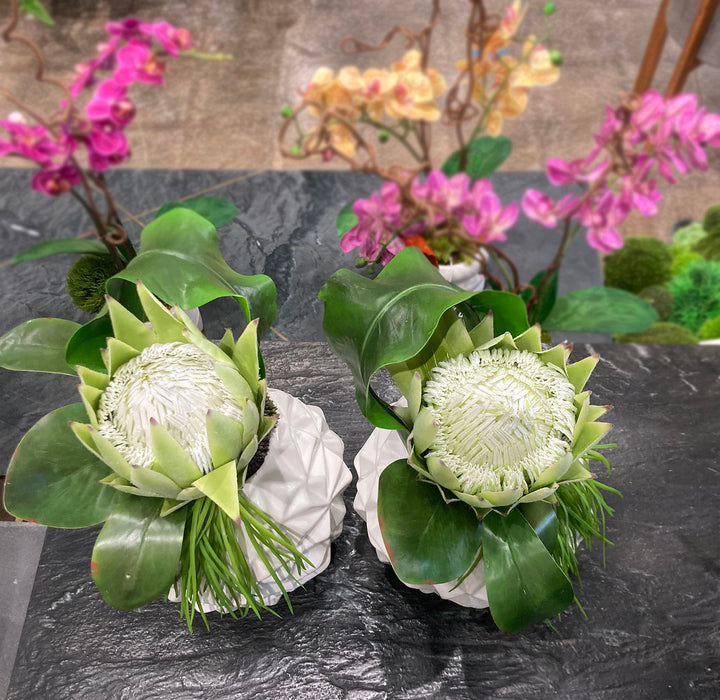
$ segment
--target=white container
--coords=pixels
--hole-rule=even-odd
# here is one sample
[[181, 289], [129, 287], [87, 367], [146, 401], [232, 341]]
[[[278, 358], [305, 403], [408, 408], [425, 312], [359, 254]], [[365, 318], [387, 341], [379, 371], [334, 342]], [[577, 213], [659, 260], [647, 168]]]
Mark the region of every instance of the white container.
[[[268, 453], [260, 469], [248, 479], [243, 489], [244, 495], [273, 519], [290, 537], [296, 546], [313, 564], [299, 575], [293, 564], [289, 565], [298, 581], [292, 578], [278, 565], [276, 572], [286, 591], [290, 592], [322, 572], [329, 564], [332, 541], [341, 533], [345, 510], [342, 494], [351, 481], [351, 473], [343, 461], [343, 442], [328, 426], [321, 409], [311, 406], [284, 392], [270, 388], [268, 394], [278, 410], [279, 420], [271, 436]], [[265, 605], [275, 605], [282, 596], [281, 591], [247, 539], [245, 533], [238, 528], [239, 540], [249, 565], [255, 574]], [[208, 612], [219, 610], [210, 592], [201, 595], [203, 611]], [[168, 596], [173, 603], [180, 599], [173, 587]]]
[[452, 263], [447, 265], [440, 265], [439, 270], [442, 275], [447, 281], [452, 283], [467, 291], [480, 291], [484, 289], [485, 285], [485, 277], [480, 272], [480, 263], [476, 260], [469, 262]]
[[[354, 508], [367, 524], [368, 535], [380, 561], [390, 564], [390, 560], [382, 537], [377, 514], [378, 487], [380, 475], [387, 466], [398, 459], [407, 458], [408, 454], [405, 444], [396, 431], [376, 428], [356, 456], [354, 463], [358, 476], [357, 493], [354, 503]], [[466, 607], [479, 608], [488, 608], [487, 594], [484, 579], [484, 570], [482, 560], [470, 575], [458, 586], [453, 582], [430, 585], [406, 585], [426, 593], [436, 593], [441, 597]]]

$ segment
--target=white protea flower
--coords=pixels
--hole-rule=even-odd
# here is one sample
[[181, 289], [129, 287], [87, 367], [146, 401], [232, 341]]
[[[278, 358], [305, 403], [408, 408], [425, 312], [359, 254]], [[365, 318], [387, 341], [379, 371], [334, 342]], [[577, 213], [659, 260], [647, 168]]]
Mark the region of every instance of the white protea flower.
[[239, 519], [238, 490], [243, 483], [247, 467], [262, 440], [274, 426], [277, 417], [265, 415], [266, 382], [260, 378], [257, 344], [257, 321], [251, 322], [236, 343], [229, 330], [218, 346], [207, 340], [181, 309], [167, 310], [140, 282], [137, 293], [150, 324], [145, 324], [110, 296], [106, 300], [115, 336], [110, 338], [103, 356], [107, 375], [79, 366], [80, 394], [88, 412], [89, 424], [72, 423], [72, 429], [85, 446], [114, 471], [103, 481], [116, 489], [141, 496], [164, 498], [163, 515], [203, 496], [209, 497], [233, 520]]
[[568, 366], [569, 348], [562, 344], [543, 352], [538, 325], [514, 338], [508, 333], [495, 337], [493, 331], [492, 315], [488, 315], [469, 335], [460, 321], [453, 325], [452, 344], [463, 349], [455, 356], [434, 357], [417, 372], [398, 366], [390, 368], [408, 401], [407, 409], [396, 409], [412, 427], [408, 440], [409, 463], [427, 479], [452, 492], [453, 496], [478, 509], [508, 509], [522, 503], [543, 500], [553, 501], [553, 495], [560, 484], [594, 478], [587, 468], [587, 453], [610, 428], [610, 424], [594, 422], [610, 408], [589, 405], [589, 392], [581, 391], [598, 359], [592, 356]]

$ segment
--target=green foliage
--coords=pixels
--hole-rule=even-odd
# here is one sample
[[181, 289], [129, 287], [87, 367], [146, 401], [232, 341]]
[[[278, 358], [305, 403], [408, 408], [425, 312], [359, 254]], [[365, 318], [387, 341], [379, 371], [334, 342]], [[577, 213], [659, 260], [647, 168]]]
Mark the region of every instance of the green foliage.
[[701, 340], [708, 340], [720, 338], [720, 316], [716, 316], [705, 321], [700, 328], [698, 332], [698, 335]]
[[569, 293], [557, 298], [551, 312], [542, 323], [543, 329], [547, 331], [562, 331], [612, 333], [634, 332], [643, 330], [657, 320], [658, 316], [651, 304], [624, 290], [612, 287], [586, 287]]
[[242, 276], [227, 265], [218, 247], [216, 229], [208, 219], [184, 207], [180, 207], [167, 212], [146, 226], [142, 232], [140, 252], [123, 271], [114, 276], [107, 286], [108, 292], [118, 299], [117, 287], [119, 279], [134, 283], [140, 279], [150, 291], [166, 303], [188, 309], [196, 308], [219, 297], [233, 297], [238, 301], [248, 320], [260, 318], [260, 335], [268, 330], [276, 316], [276, 292], [274, 282], [265, 275]]
[[[559, 275], [558, 270], [554, 270], [541, 288], [537, 298], [537, 302], [528, 315], [530, 324], [539, 323], [543, 323], [553, 310], [557, 299], [557, 292], [559, 280]], [[546, 270], [541, 270], [531, 279], [529, 284], [535, 289], [545, 276]], [[533, 294], [533, 289], [527, 289], [522, 292], [521, 297], [526, 304]]]
[[560, 613], [572, 602], [574, 595], [571, 583], [567, 575], [560, 567], [519, 509], [515, 509], [505, 516], [493, 511], [486, 515], [482, 522], [482, 537], [485, 580], [491, 613], [496, 624], [504, 632], [516, 632], [526, 626], [543, 620]]
[[427, 238], [426, 243], [437, 259], [440, 264], [449, 264], [452, 262], [471, 262], [473, 258], [463, 253], [458, 256], [456, 249], [451, 240], [446, 235], [428, 239]]
[[706, 260], [720, 260], [720, 234], [713, 236], [709, 235], [699, 241], [692, 249], [696, 253]]
[[720, 261], [704, 260], [693, 262], [686, 266], [680, 274], [672, 278], [667, 286], [673, 297], [673, 311], [669, 317], [670, 321], [696, 332], [705, 321], [720, 314]]
[[378, 427], [393, 429], [402, 428], [392, 412], [375, 394], [370, 387], [370, 380], [381, 368], [413, 358], [430, 340], [443, 314], [452, 306], [464, 304], [467, 313], [484, 315], [492, 308], [497, 334], [509, 331], [516, 337], [528, 327], [524, 304], [516, 295], [496, 291], [465, 292], [447, 282], [416, 246], [410, 246], [399, 252], [373, 281], [345, 269], [335, 272], [321, 290], [319, 296], [325, 303], [323, 326], [331, 349], [349, 366], [354, 378], [357, 401], [363, 414]]
[[650, 303], [656, 311], [660, 320], [663, 321], [667, 319], [672, 310], [673, 300], [672, 295], [666, 287], [661, 285], [653, 285], [641, 291], [638, 296], [642, 299]]
[[672, 241], [671, 252], [675, 255], [683, 249], [690, 249], [703, 238], [705, 238], [707, 233], [700, 222], [693, 222], [677, 230], [672, 236]]
[[81, 309], [92, 314], [97, 314], [104, 305], [105, 285], [108, 279], [116, 273], [117, 269], [112, 259], [108, 257], [92, 255], [80, 257], [69, 269], [67, 277], [67, 290], [74, 304]]
[[644, 331], [636, 333], [631, 333], [621, 334], [613, 336], [613, 341], [617, 343], [660, 344], [697, 344], [698, 338], [688, 329], [673, 323], [665, 322], [659, 322], [654, 324]]
[[686, 248], [682, 248], [678, 252], [674, 253], [673, 261], [671, 267], [671, 272], [673, 276], [678, 274], [690, 263], [698, 260], [702, 260], [703, 256], [698, 253]]
[[339, 240], [352, 228], [358, 223], [358, 218], [352, 209], [354, 202], [350, 201], [344, 205], [338, 214], [336, 222], [336, 227]]
[[45, 416], [28, 431], [19, 443], [8, 469], [4, 499], [6, 509], [16, 517], [34, 520], [51, 527], [78, 528], [91, 526], [103, 521], [113, 512], [134, 497], [101, 484], [99, 480], [109, 475], [110, 469], [83, 445], [69, 427], [69, 421], [85, 422], [87, 413], [82, 403], [76, 403], [58, 409]]
[[604, 262], [605, 285], [625, 290], [635, 294], [647, 287], [666, 283], [671, 277], [672, 256], [667, 246], [661, 241], [655, 238], [640, 236], [630, 236], [625, 239], [624, 247], [607, 257]]
[[[512, 150], [512, 142], [505, 136], [491, 136], [485, 135], [473, 140], [467, 147], [466, 160], [464, 171], [473, 181], [480, 178], [487, 178], [508, 158]], [[442, 166], [442, 170], [446, 175], [451, 176], [461, 171], [461, 151], [455, 151]]]
[[47, 241], [37, 244], [15, 255], [12, 259], [12, 264], [32, 260], [38, 259], [58, 254], [76, 253], [81, 254], [92, 254], [102, 256], [109, 256], [107, 247], [100, 241], [96, 239], [72, 238]]
[[49, 26], [53, 26], [55, 23], [53, 19], [39, 0], [19, 0], [19, 7], [22, 12], [28, 13], [36, 17], [41, 21]]
[[711, 206], [706, 211], [704, 215], [702, 226], [709, 236], [720, 236], [720, 203]]
[[480, 522], [472, 508], [461, 502], [446, 503], [437, 487], [433, 484], [419, 480], [417, 472], [409, 466], [405, 458], [389, 464], [381, 474], [378, 492], [378, 515], [383, 539], [394, 569], [401, 580], [412, 585], [449, 582], [458, 578], [469, 569], [480, 547]]
[[0, 338], [0, 366], [12, 370], [35, 371], [75, 375], [75, 369], [66, 362], [66, 343], [80, 327], [77, 323], [68, 320], [51, 318], [39, 318], [27, 321], [12, 329]]

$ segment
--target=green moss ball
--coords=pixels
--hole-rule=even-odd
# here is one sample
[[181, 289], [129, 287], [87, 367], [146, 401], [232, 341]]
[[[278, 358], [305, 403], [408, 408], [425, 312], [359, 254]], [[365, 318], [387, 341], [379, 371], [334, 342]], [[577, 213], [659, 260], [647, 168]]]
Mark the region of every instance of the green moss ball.
[[625, 239], [624, 247], [606, 258], [604, 262], [604, 273], [606, 286], [619, 288], [636, 294], [647, 287], [663, 284], [669, 280], [671, 276], [672, 257], [667, 245], [658, 239], [642, 236], [630, 236]]
[[655, 308], [661, 321], [666, 320], [672, 311], [673, 299], [672, 295], [666, 287], [659, 285], [653, 285], [642, 290], [638, 296], [647, 301]]
[[684, 248], [690, 249], [702, 239], [706, 237], [707, 233], [700, 222], [693, 222], [679, 229], [673, 233], [671, 251], [674, 249], [680, 250]]
[[675, 255], [671, 267], [671, 272], [673, 276], [678, 274], [690, 263], [699, 260], [703, 260], [703, 256], [689, 249], [683, 249]]
[[92, 314], [98, 313], [105, 303], [105, 281], [117, 272], [114, 262], [109, 256], [89, 255], [80, 258], [73, 264], [68, 273], [67, 280], [67, 290], [74, 304], [81, 309]]
[[696, 332], [705, 321], [716, 316], [720, 315], [720, 262], [716, 261], [701, 260], [690, 263], [666, 285], [673, 296], [673, 308], [668, 320]]
[[705, 321], [700, 328], [698, 332], [698, 335], [701, 340], [708, 340], [720, 338], [720, 316], [717, 316]]
[[704, 215], [702, 226], [709, 236], [720, 236], [720, 203], [712, 206], [707, 209]]
[[673, 323], [663, 322], [657, 322], [642, 332], [622, 334], [613, 336], [614, 342], [619, 343], [656, 344], [679, 344], [683, 345], [692, 344], [697, 344], [698, 338], [689, 330]]

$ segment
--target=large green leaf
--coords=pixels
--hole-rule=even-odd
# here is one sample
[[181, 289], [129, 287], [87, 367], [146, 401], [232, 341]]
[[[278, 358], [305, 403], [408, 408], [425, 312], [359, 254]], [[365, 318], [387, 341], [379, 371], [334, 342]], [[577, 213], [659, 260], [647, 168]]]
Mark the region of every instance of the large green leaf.
[[66, 349], [66, 361], [73, 367], [79, 365], [104, 373], [106, 369], [101, 357], [100, 350], [106, 347], [108, 337], [112, 336], [113, 332], [110, 316], [106, 313], [96, 317], [79, 328], [69, 340]]
[[[512, 150], [512, 142], [505, 136], [493, 136], [485, 135], [473, 140], [467, 148], [466, 166], [464, 170], [472, 180], [489, 177], [509, 156]], [[442, 166], [443, 172], [449, 177], [461, 171], [461, 151], [455, 151]]]
[[[543, 285], [538, 296], [536, 303], [529, 315], [530, 324], [541, 323], [545, 320], [552, 310], [557, 297], [558, 281], [559, 275], [556, 269], [550, 275], [548, 279]], [[535, 288], [539, 285], [546, 273], [546, 270], [540, 270], [530, 281], [530, 285]], [[526, 304], [532, 295], [533, 290], [528, 288], [523, 291], [521, 297]]]
[[187, 512], [187, 507], [160, 518], [163, 499], [136, 496], [109, 516], [96, 541], [92, 554], [91, 571], [94, 580], [104, 600], [113, 607], [120, 609], [129, 609], [141, 606], [167, 593], [177, 576]]
[[17, 517], [36, 521], [52, 527], [79, 528], [94, 525], [104, 520], [121, 505], [134, 498], [98, 481], [110, 474], [110, 469], [83, 446], [68, 425], [68, 421], [87, 422], [87, 414], [82, 403], [76, 403], [58, 409], [45, 416], [28, 431], [19, 443], [8, 469], [5, 488], [5, 508]]
[[219, 228], [231, 222], [239, 213], [238, 208], [231, 202], [223, 198], [207, 196], [199, 196], [180, 201], [174, 201], [167, 203], [160, 208], [155, 218], [159, 217], [168, 211], [178, 208], [185, 208], [194, 211], [208, 220], [217, 228]]
[[15, 255], [11, 261], [14, 264], [20, 262], [38, 259], [58, 254], [74, 253], [81, 254], [109, 255], [108, 249], [103, 243], [96, 239], [92, 239], [70, 238], [47, 241], [37, 244]]
[[520, 297], [511, 293], [492, 290], [488, 290], [478, 293], [467, 300], [466, 304], [472, 307], [476, 313], [485, 314], [492, 311], [493, 317], [493, 327], [496, 336], [509, 331], [514, 336], [521, 335], [529, 326], [524, 303]]
[[552, 310], [543, 323], [543, 329], [549, 331], [568, 331], [610, 333], [626, 333], [642, 331], [658, 320], [658, 314], [650, 303], [626, 291], [610, 287], [586, 287], [558, 297]]
[[186, 208], [177, 208], [158, 217], [142, 231], [140, 254], [128, 264], [127, 268], [109, 280], [107, 289], [116, 297], [115, 287], [119, 279], [135, 282], [140, 279], [149, 290], [165, 302], [187, 309], [195, 308], [220, 297], [230, 296], [236, 298], [243, 309], [248, 320], [259, 318], [261, 332], [267, 331], [276, 314], [275, 285], [267, 275], [244, 276], [233, 271], [224, 260], [218, 247], [216, 229], [207, 219]]
[[481, 537], [481, 526], [476, 514], [468, 505], [460, 502], [446, 503], [436, 486], [419, 480], [417, 472], [409, 466], [406, 460], [400, 459], [388, 466], [380, 476], [378, 496], [378, 514], [382, 535], [394, 569], [400, 579], [409, 584], [428, 584], [448, 582], [459, 578], [472, 564], [480, 547]]
[[339, 240], [352, 228], [358, 223], [358, 218], [352, 209], [354, 202], [347, 202], [342, 208], [338, 214], [336, 222], [336, 227]]
[[491, 511], [482, 521], [482, 536], [484, 571], [490, 610], [495, 622], [500, 629], [507, 632], [516, 632], [527, 626], [546, 619], [561, 612], [572, 602], [574, 595], [571, 583], [567, 576], [557, 564], [546, 547], [518, 508], [514, 509], [506, 516]]
[[383, 367], [413, 358], [428, 343], [444, 312], [451, 307], [467, 301], [477, 310], [484, 312], [497, 306], [506, 326], [523, 330], [527, 327], [524, 304], [514, 295], [489, 291], [481, 292], [464, 291], [446, 281], [418, 248], [411, 246], [400, 251], [373, 281], [346, 269], [335, 272], [322, 289], [319, 296], [325, 303], [323, 326], [331, 349], [347, 363], [354, 377], [357, 400], [363, 414], [376, 426], [391, 429], [403, 426], [377, 398], [369, 385], [374, 374]]
[[75, 375], [75, 369], [66, 362], [65, 348], [70, 337], [80, 328], [79, 324], [68, 320], [52, 318], [39, 318], [27, 321], [9, 331], [0, 338], [0, 366], [12, 370], [35, 371]]

